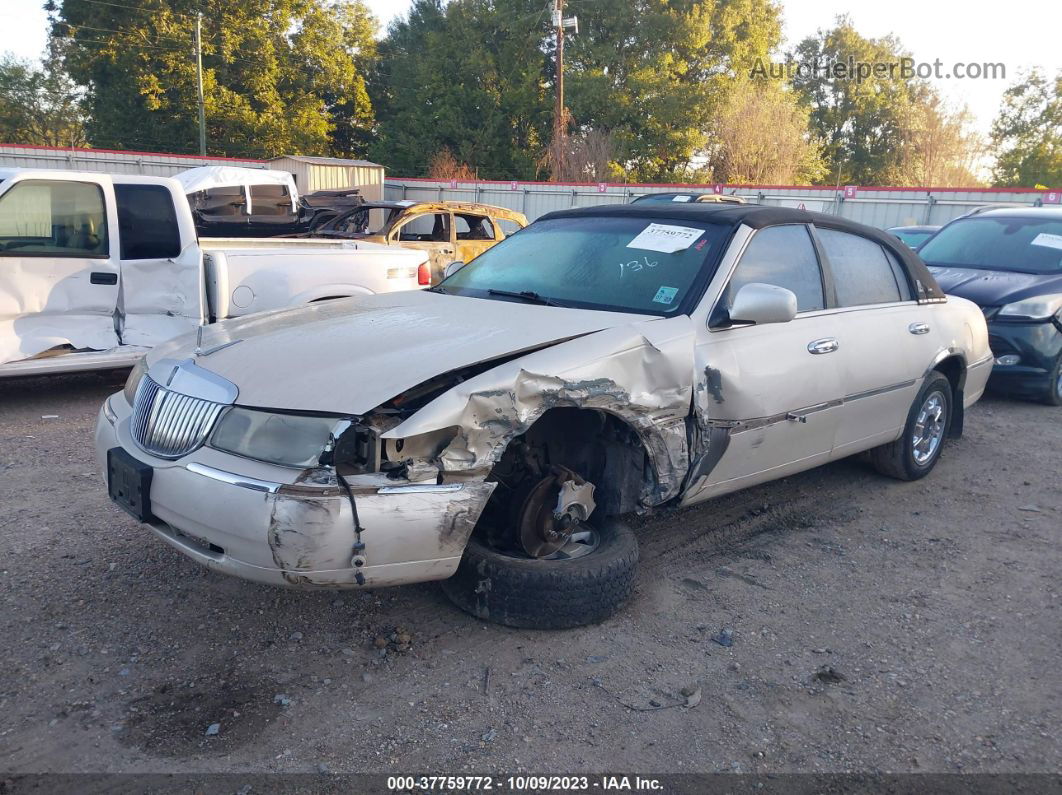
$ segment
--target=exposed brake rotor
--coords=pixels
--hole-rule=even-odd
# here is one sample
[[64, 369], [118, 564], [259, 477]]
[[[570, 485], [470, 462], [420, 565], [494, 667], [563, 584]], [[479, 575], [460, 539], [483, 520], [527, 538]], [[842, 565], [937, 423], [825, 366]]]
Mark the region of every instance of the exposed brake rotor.
[[524, 551], [533, 558], [543, 558], [555, 553], [567, 544], [574, 531], [589, 518], [596, 506], [593, 495], [595, 487], [573, 471], [564, 467], [554, 466], [550, 474], [537, 483], [529, 492], [520, 510], [519, 531], [520, 541]]

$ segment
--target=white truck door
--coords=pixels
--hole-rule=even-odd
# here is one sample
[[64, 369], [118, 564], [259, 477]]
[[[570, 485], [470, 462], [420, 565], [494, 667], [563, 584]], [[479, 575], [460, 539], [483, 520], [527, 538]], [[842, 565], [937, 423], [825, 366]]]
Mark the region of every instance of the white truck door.
[[171, 179], [128, 176], [116, 176], [114, 185], [120, 241], [121, 290], [118, 305], [119, 327], [122, 344], [151, 347], [182, 333], [188, 333], [204, 322], [205, 290], [202, 258], [187, 202], [178, 183]]
[[26, 171], [8, 175], [0, 185], [0, 364], [29, 358], [52, 348], [68, 345], [76, 349], [107, 350], [119, 345], [115, 319], [119, 290], [118, 234], [111, 179], [107, 175]]

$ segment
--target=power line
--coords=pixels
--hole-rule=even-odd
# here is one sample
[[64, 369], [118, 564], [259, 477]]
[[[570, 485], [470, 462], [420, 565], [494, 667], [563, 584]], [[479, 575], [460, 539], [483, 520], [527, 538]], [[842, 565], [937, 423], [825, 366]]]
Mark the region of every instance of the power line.
[[173, 15], [192, 19], [196, 15], [187, 14], [182, 12], [178, 12], [171, 9], [151, 9], [112, 2], [105, 0], [84, 0], [82, 1], [100, 5], [139, 11], [148, 12], [153, 14], [158, 13], [167, 12]]
[[[190, 41], [186, 46], [170, 46], [149, 44], [136, 39], [132, 40], [139, 48], [170, 52], [186, 53], [194, 49], [194, 43]], [[214, 57], [220, 59], [223, 63], [238, 62], [260, 67], [262, 66], [262, 61], [238, 56], [227, 56], [220, 53], [207, 53], [207, 57]], [[116, 46], [117, 42], [104, 40], [70, 36], [69, 39], [77, 45], [90, 45], [103, 47]], [[119, 31], [118, 35], [129, 35]]]

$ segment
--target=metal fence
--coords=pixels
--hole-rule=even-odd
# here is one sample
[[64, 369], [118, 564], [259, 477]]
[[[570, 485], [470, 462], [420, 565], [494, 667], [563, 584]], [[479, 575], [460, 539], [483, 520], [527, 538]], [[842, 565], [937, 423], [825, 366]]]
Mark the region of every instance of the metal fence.
[[14, 167], [44, 169], [55, 169], [155, 176], [170, 176], [193, 167], [212, 165], [226, 165], [255, 168], [268, 168], [268, 162], [260, 160], [193, 156], [187, 155], [72, 148], [65, 149], [59, 148], [0, 144], [0, 167]]
[[385, 183], [385, 198], [389, 200], [415, 200], [428, 201], [451, 200], [478, 202], [506, 207], [523, 213], [532, 221], [545, 213], [566, 208], [626, 203], [641, 195], [660, 192], [694, 191], [721, 192], [740, 196], [751, 202], [769, 205], [795, 207], [834, 214], [880, 228], [905, 225], [942, 224], [980, 206], [1034, 206], [1058, 202], [1059, 192], [1024, 189], [1000, 189], [893, 188], [889, 187], [856, 188], [773, 186], [651, 185], [605, 183], [595, 184], [576, 184], [505, 181], [456, 182], [411, 178], [388, 178]]

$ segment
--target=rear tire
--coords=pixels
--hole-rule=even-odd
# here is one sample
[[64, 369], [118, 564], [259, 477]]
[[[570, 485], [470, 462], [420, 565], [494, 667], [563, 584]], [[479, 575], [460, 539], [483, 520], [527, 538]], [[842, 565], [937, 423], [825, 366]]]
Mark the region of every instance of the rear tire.
[[891, 443], [870, 450], [870, 462], [879, 473], [901, 480], [912, 481], [924, 477], [933, 469], [940, 457], [951, 426], [954, 395], [950, 381], [938, 371], [933, 371], [913, 403], [900, 438]]
[[636, 536], [629, 527], [615, 520], [589, 523], [598, 536], [596, 549], [580, 557], [563, 560], [523, 558], [493, 550], [474, 535], [470, 540], [455, 576], [441, 583], [444, 593], [461, 609], [478, 618], [514, 627], [538, 629], [562, 629], [600, 622], [614, 614], [630, 596], [633, 590], [639, 554]]

